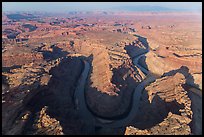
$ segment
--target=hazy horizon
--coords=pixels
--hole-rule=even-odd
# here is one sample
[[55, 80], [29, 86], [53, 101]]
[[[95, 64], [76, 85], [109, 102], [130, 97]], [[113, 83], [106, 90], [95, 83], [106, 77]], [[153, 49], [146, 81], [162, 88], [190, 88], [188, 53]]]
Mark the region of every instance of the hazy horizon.
[[120, 10], [125, 11], [175, 11], [186, 11], [201, 12], [202, 10], [202, 3], [200, 2], [2, 2], [2, 11], [5, 12], [10, 11], [14, 12], [21, 11], [30, 11], [51, 12], [60, 12], [79, 11], [98, 11], [102, 10], [111, 11], [116, 11]]

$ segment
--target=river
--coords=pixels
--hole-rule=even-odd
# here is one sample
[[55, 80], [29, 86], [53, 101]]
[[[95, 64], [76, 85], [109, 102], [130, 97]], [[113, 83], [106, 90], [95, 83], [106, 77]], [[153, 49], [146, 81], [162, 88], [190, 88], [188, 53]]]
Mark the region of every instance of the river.
[[[78, 82], [78, 84], [75, 91], [75, 103], [80, 116], [84, 119], [87, 125], [87, 131], [88, 129], [90, 133], [92, 132], [93, 134], [94, 130], [94, 127], [105, 127], [114, 128], [127, 126], [135, 117], [138, 111], [139, 105], [139, 101], [143, 90], [146, 86], [147, 85], [156, 80], [155, 78], [151, 76], [142, 81], [135, 89], [132, 100], [132, 104], [129, 112], [126, 117], [122, 118], [123, 119], [113, 120], [113, 121], [98, 117], [93, 114], [88, 110], [85, 98], [85, 88], [86, 80], [88, 76], [90, 68], [90, 64], [86, 61], [83, 61], [84, 65], [84, 69], [82, 73]], [[149, 52], [149, 47], [150, 46], [146, 45], [146, 51], [142, 54], [138, 56], [133, 58], [133, 61], [134, 65], [141, 69], [142, 72], [147, 75], [149, 71], [145, 68], [141, 66], [138, 64], [138, 60], [143, 56]], [[148, 43], [145, 40], [147, 39], [138, 35], [137, 35], [144, 45]]]

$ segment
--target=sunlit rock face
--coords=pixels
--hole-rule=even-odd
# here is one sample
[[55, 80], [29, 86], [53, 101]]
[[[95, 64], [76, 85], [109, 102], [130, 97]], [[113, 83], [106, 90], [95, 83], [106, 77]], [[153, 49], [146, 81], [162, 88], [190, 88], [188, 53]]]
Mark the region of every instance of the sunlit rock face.
[[[63, 14], [37, 13], [2, 13], [2, 135], [73, 135], [89, 134], [136, 135], [162, 135], [166, 134], [171, 135], [181, 135], [202, 134], [202, 34], [202, 23], [201, 16], [195, 13], [159, 12], [105, 12], [107, 11], [85, 12], [80, 11]], [[123, 123], [123, 119], [127, 118], [130, 111], [139, 109], [131, 115], [132, 119], [128, 122]], [[106, 127], [108, 123], [120, 122], [113, 127]], [[157, 79], [148, 83], [141, 87], [140, 86], [150, 79]], [[141, 96], [136, 97], [134, 93], [141, 93]], [[87, 76], [82, 75], [85, 70], [87, 72]], [[135, 99], [140, 103], [133, 103]], [[140, 91], [137, 87], [143, 88]], [[90, 69], [86, 69], [89, 64]], [[88, 114], [91, 118], [87, 119]], [[80, 90], [80, 96], [77, 94]]]

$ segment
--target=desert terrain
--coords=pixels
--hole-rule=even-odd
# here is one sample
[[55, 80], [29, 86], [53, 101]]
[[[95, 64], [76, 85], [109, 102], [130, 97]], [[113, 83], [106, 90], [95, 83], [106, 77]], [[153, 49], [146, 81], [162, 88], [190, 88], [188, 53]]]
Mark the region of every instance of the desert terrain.
[[119, 13], [115, 12], [72, 12], [67, 14], [57, 15], [18, 13], [2, 13], [2, 135], [79, 135], [83, 134], [102, 135], [106, 134], [121, 135], [202, 135], [202, 22], [200, 14], [188, 12], [123, 12]]

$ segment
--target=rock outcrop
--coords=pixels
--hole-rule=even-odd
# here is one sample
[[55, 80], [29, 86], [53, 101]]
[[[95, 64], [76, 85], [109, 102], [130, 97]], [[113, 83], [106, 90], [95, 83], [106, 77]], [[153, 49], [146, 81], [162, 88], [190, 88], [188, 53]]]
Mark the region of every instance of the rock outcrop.
[[2, 65], [6, 67], [12, 66], [15, 65], [23, 65], [34, 62], [38, 62], [38, 63], [43, 61], [43, 55], [39, 53], [30, 54], [24, 53], [23, 54], [11, 55], [7, 56], [3, 56], [2, 59], [3, 59], [2, 61]]
[[32, 134], [35, 135], [62, 135], [64, 134], [62, 130], [62, 128], [59, 121], [58, 121], [54, 118], [50, 118], [50, 117], [46, 112], [47, 108], [48, 109], [46, 105], [45, 108], [44, 106], [38, 114], [37, 112], [37, 117], [33, 126], [36, 131]]
[[117, 95], [114, 96], [110, 96], [107, 94], [102, 93], [95, 88], [91, 87], [88, 88], [86, 92], [87, 99], [87, 103], [91, 110], [96, 114], [100, 116], [107, 117], [115, 117], [119, 116], [128, 111], [128, 107], [130, 106], [132, 98], [132, 94], [133, 94], [135, 88], [138, 84], [143, 78], [139, 73], [136, 68], [132, 63], [130, 59], [124, 60], [123, 64], [117, 68], [113, 68], [112, 71], [113, 75], [111, 79], [111, 83], [115, 85], [118, 91], [117, 90]]
[[168, 115], [162, 122], [155, 126], [149, 129], [140, 130], [140, 129], [131, 126], [127, 127], [126, 128], [125, 135], [187, 135], [191, 134], [191, 130], [189, 126], [186, 124], [185, 119], [182, 118], [184, 117], [174, 114], [173, 115], [170, 111]]
[[[188, 89], [186, 87], [186, 79], [184, 74], [178, 72], [170, 76], [166, 76], [158, 79], [154, 82], [147, 86], [143, 92], [140, 103], [140, 112], [136, 115], [135, 120], [131, 123], [135, 126], [130, 126], [126, 127], [125, 135], [133, 135], [131, 134], [138, 135], [162, 135], [166, 134], [171, 135], [181, 135], [200, 134], [202, 130], [198, 127], [202, 127], [202, 124], [198, 122], [201, 118], [201, 110], [199, 109], [201, 105], [199, 102], [202, 102], [198, 97], [201, 92], [192, 88]], [[182, 71], [187, 71], [183, 66]], [[196, 102], [199, 107], [195, 105]], [[194, 90], [196, 94], [192, 92]]]
[[[33, 63], [22, 66], [22, 68], [14, 69], [9, 73], [5, 73], [4, 75], [8, 80], [9, 87], [6, 92], [2, 93], [2, 109], [4, 110], [2, 113], [2, 130], [3, 134], [10, 134], [12, 131], [12, 134], [20, 134], [25, 123], [26, 122], [19, 121], [19, 117], [23, 114], [25, 110], [24, 110], [26, 105], [30, 100], [33, 97], [39, 92], [38, 88], [41, 86], [46, 85], [49, 81], [50, 77], [49, 75], [45, 73], [44, 69], [38, 66], [33, 66]], [[22, 125], [15, 124], [13, 123], [19, 123]]]
[[37, 62], [39, 63], [43, 61], [43, 55], [39, 53], [35, 53], [29, 54], [31, 53], [27, 54], [29, 53], [23, 53], [21, 54], [4, 56], [3, 54], [2, 60], [3, 58], [2, 63], [3, 67], [9, 67], [15, 65], [23, 65], [28, 64], [33, 62]]
[[[111, 83], [111, 79], [113, 74], [112, 73], [109, 66], [110, 62], [109, 56], [107, 50], [103, 49], [105, 50], [95, 50], [94, 54], [93, 55], [93, 60], [92, 64], [93, 68], [92, 67], [91, 81], [94, 83], [90, 86], [93, 87], [95, 87], [98, 91], [111, 95], [117, 95], [117, 89], [115, 85]], [[101, 61], [102, 59], [103, 61], [103, 62]]]

